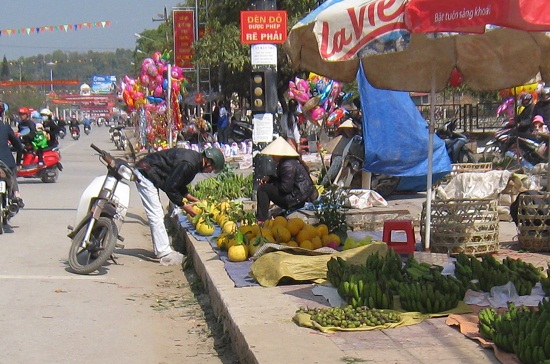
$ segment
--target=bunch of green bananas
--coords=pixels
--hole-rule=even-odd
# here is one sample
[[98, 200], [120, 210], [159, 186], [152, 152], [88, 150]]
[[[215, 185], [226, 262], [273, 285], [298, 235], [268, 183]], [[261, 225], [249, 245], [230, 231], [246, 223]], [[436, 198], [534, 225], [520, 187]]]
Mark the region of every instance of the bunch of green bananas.
[[438, 271], [432, 271], [432, 276], [433, 280], [427, 280], [424, 278], [421, 280], [400, 283], [398, 292], [401, 305], [405, 310], [426, 313], [437, 313], [450, 310], [456, 307], [459, 301], [463, 299], [465, 292], [461, 282], [449, 275], [443, 275]]
[[463, 284], [467, 288], [476, 291], [490, 292], [492, 287], [504, 285], [510, 281], [514, 283], [515, 288], [519, 295], [530, 295], [533, 287], [541, 279], [541, 270], [529, 263], [524, 262], [520, 259], [512, 259], [508, 257], [501, 263], [493, 256], [489, 254], [483, 256], [481, 261], [475, 257], [471, 257], [462, 253], [456, 256], [455, 267], [455, 275]]
[[491, 308], [484, 308], [478, 314], [479, 321], [478, 326], [481, 335], [488, 339], [493, 341], [499, 348], [507, 352], [514, 353], [524, 364], [547, 362], [550, 358], [550, 300], [544, 299], [538, 304], [538, 310], [532, 310], [525, 306], [517, 307], [514, 303], [509, 303], [507, 311], [500, 314]]
[[397, 292], [397, 286], [404, 278], [402, 270], [402, 264], [401, 257], [391, 249], [385, 255], [381, 255], [377, 252], [369, 256], [364, 265], [350, 265], [340, 258], [331, 258], [327, 263], [327, 276], [329, 280], [338, 290], [341, 297], [354, 307], [359, 307], [365, 305], [371, 308], [385, 309], [393, 307], [393, 297]]

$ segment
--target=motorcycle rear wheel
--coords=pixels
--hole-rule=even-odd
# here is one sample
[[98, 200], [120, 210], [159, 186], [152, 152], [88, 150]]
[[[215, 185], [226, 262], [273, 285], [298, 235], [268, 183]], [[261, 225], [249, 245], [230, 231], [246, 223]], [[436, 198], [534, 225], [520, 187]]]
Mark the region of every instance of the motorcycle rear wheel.
[[[88, 274], [97, 270], [106, 263], [111, 256], [115, 248], [118, 234], [117, 227], [112, 219], [105, 217], [101, 217], [96, 221], [91, 217], [88, 223], [83, 226], [72, 240], [68, 258], [69, 265], [72, 271], [77, 274]], [[90, 239], [90, 243], [86, 248], [82, 248], [81, 244], [89, 224], [94, 224]]]

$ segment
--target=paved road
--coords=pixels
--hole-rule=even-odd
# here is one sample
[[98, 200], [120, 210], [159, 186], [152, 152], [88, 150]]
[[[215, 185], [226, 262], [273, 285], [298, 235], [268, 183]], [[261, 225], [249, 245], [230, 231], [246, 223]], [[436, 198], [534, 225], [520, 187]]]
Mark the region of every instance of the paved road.
[[127, 219], [121, 232], [125, 239], [126, 249], [118, 252], [120, 265], [109, 265], [95, 275], [81, 276], [69, 272], [66, 260], [70, 242], [67, 236], [67, 225], [73, 224], [76, 207], [81, 193], [93, 177], [104, 173], [104, 168], [89, 146], [92, 141], [101, 148], [117, 153], [108, 138], [107, 128], [96, 128], [89, 136], [84, 135], [77, 141], [67, 138], [61, 141], [63, 170], [56, 184], [45, 184], [37, 179], [19, 179], [20, 187], [26, 206], [10, 223], [11, 230], [0, 236], [0, 335], [0, 363], [173, 363], [177, 362], [220, 363], [202, 313], [198, 304], [180, 267], [162, 267], [153, 257], [149, 230], [145, 223], [143, 209], [133, 185]]

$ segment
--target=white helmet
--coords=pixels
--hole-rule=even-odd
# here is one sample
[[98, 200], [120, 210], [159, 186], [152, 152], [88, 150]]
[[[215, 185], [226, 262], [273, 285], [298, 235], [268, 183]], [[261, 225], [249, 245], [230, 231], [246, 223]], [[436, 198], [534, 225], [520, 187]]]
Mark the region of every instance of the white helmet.
[[52, 112], [47, 108], [45, 108], [40, 111], [40, 113], [41, 115], [46, 116], [51, 116], [52, 114]]

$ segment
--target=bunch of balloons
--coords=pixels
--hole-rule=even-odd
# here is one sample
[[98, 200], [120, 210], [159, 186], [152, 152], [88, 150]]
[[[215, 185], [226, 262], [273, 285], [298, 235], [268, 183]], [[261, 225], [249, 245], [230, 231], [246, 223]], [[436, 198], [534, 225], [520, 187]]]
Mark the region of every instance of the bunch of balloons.
[[[164, 53], [154, 52], [150, 58], [145, 58], [142, 62], [139, 76], [135, 79], [125, 75], [122, 84], [122, 97], [127, 106], [127, 111], [131, 112], [142, 109], [145, 113], [146, 124], [143, 128], [147, 142], [156, 149], [165, 147], [169, 125], [167, 110], [170, 104], [172, 112], [172, 130], [174, 134], [182, 128], [182, 118], [179, 106], [187, 92], [186, 87], [188, 82], [181, 67], [169, 65], [170, 52], [166, 51]], [[171, 100], [167, 99], [169, 85], [171, 89]], [[170, 69], [170, 75], [167, 74]]]
[[544, 85], [542, 82], [535, 82], [507, 89], [503, 89], [499, 91], [499, 94], [502, 98], [503, 102], [497, 109], [497, 116], [504, 116], [509, 119], [520, 113], [523, 108], [521, 104], [522, 97], [526, 94], [532, 94], [533, 102], [536, 103], [538, 99], [538, 95]]
[[[123, 80], [123, 90], [122, 97], [127, 106], [129, 113], [144, 106], [147, 111], [153, 111], [163, 114], [166, 110], [166, 96], [168, 87], [169, 78], [167, 73], [168, 69], [168, 62], [170, 58], [170, 52], [154, 52], [151, 58], [146, 58], [142, 61], [140, 73], [136, 80], [126, 75]], [[173, 94], [184, 96], [186, 91], [187, 81], [181, 68], [173, 65], [170, 69], [171, 88]]]
[[301, 116], [318, 126], [322, 126], [324, 122], [328, 127], [338, 126], [347, 112], [341, 106], [342, 102], [351, 96], [351, 94], [342, 92], [342, 83], [318, 75], [311, 72], [307, 80], [296, 77], [294, 80], [289, 82], [289, 97], [297, 100], [301, 110]]

